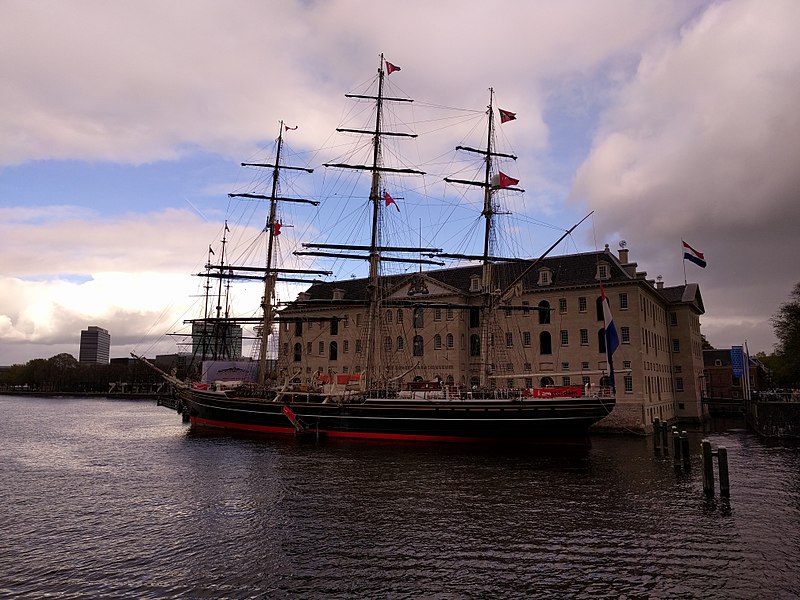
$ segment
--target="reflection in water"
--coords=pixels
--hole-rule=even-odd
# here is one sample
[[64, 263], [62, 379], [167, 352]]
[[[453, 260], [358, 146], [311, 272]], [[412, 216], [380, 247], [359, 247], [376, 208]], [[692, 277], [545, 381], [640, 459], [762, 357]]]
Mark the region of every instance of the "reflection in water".
[[141, 402], [0, 398], [0, 499], [4, 506], [0, 520], [6, 539], [0, 550], [0, 595], [36, 598], [49, 594], [66, 598], [104, 595], [128, 597], [314, 597], [549, 598], [644, 597], [763, 598], [791, 597], [800, 584], [795, 568], [800, 558], [800, 452], [796, 447], [768, 446], [745, 432], [690, 434], [693, 453], [703, 435], [728, 448], [732, 485], [731, 501], [703, 498], [699, 455], [694, 455], [690, 472], [674, 470], [671, 458], [654, 455], [651, 437], [597, 437], [590, 448], [571, 451], [471, 446], [351, 442], [323, 442], [293, 438], [256, 440], [192, 434], [172, 412]]

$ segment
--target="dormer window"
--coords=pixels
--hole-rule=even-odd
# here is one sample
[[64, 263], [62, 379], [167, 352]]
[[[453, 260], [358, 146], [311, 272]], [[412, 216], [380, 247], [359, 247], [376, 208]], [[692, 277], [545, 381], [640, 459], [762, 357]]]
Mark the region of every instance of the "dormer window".
[[601, 280], [606, 280], [610, 279], [610, 269], [608, 264], [603, 262], [599, 262], [597, 268], [596, 279]]
[[552, 270], [544, 268], [539, 271], [538, 285], [543, 286], [549, 286], [552, 282]]
[[344, 290], [338, 288], [333, 290], [333, 300], [336, 301], [343, 300], [344, 298]]
[[480, 291], [480, 277], [477, 275], [473, 275], [470, 279], [470, 284], [469, 291], [472, 292], [476, 292]]

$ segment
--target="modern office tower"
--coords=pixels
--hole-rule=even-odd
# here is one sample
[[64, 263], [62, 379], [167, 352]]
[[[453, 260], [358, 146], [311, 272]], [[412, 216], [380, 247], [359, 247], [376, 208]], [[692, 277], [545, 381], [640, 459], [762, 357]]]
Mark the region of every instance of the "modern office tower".
[[79, 362], [88, 363], [105, 364], [109, 363], [111, 337], [108, 331], [100, 327], [94, 326], [89, 326], [88, 329], [81, 332], [81, 336], [79, 358]]

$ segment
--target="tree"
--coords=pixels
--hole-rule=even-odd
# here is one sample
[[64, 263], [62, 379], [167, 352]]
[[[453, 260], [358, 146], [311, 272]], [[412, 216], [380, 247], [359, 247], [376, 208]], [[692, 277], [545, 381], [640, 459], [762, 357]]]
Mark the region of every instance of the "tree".
[[796, 283], [790, 295], [790, 300], [780, 306], [778, 310], [770, 320], [778, 341], [776, 348], [776, 359], [774, 367], [776, 379], [786, 386], [796, 384], [800, 379], [800, 283]]

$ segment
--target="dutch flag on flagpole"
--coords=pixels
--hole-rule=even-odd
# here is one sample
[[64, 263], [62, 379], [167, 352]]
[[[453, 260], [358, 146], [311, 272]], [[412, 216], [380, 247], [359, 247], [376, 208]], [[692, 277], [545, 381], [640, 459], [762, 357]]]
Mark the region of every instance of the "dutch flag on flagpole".
[[704, 254], [696, 250], [684, 241], [682, 240], [683, 255], [683, 259], [692, 262], [702, 268], [705, 268], [707, 264], [704, 258]]
[[611, 387], [614, 388], [615, 384], [613, 362], [613, 354], [620, 344], [619, 336], [612, 315], [609, 302], [605, 294], [603, 287], [601, 285], [601, 292], [605, 332], [606, 352], [609, 371], [609, 379]]

